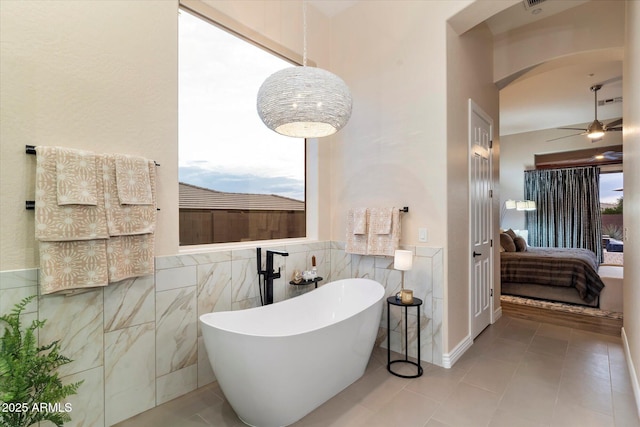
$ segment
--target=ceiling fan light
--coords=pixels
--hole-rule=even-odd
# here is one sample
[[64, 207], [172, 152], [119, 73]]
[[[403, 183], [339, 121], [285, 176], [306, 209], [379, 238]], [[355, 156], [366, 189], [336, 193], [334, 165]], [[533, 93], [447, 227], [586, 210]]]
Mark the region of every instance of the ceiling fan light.
[[588, 134], [587, 133], [588, 138], [593, 139], [601, 138], [604, 134], [605, 133], [603, 125], [600, 121], [596, 120], [594, 120], [589, 126], [587, 130]]

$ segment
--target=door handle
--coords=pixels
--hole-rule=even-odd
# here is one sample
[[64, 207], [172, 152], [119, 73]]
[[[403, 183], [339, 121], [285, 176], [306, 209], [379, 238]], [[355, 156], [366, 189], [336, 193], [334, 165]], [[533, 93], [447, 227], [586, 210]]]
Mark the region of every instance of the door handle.
[[474, 259], [475, 257], [483, 255], [480, 253], [478, 253], [474, 251], [473, 254]]

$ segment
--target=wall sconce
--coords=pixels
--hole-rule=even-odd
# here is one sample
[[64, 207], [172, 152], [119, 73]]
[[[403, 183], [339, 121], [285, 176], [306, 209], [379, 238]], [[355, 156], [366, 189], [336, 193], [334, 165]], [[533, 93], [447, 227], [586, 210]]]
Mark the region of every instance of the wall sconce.
[[396, 299], [400, 299], [404, 304], [411, 304], [413, 301], [413, 290], [404, 290], [404, 272], [412, 269], [413, 255], [413, 251], [403, 250], [395, 250], [394, 255], [394, 269], [402, 271], [401, 288], [400, 293], [396, 295]]
[[536, 202], [531, 200], [517, 201], [510, 199], [505, 201], [501, 209], [500, 225], [502, 225], [505, 215], [507, 210], [512, 210], [514, 209], [520, 211], [531, 211], [536, 210]]

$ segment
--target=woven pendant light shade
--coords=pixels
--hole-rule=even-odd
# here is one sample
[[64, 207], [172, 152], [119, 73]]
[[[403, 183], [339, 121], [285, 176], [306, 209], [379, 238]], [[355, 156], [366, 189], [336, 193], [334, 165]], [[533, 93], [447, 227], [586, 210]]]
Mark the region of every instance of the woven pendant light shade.
[[331, 135], [345, 126], [351, 116], [352, 106], [352, 99], [348, 88], [344, 81], [337, 76], [325, 70], [313, 67], [302, 66], [283, 69], [273, 74], [267, 78], [258, 91], [257, 104], [258, 114], [267, 127], [282, 135], [303, 138], [316, 138]]

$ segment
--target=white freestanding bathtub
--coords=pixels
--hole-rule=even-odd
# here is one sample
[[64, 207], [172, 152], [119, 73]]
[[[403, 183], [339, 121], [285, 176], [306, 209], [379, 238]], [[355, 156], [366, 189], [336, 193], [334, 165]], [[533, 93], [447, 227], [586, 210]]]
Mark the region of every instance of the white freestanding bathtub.
[[367, 365], [376, 337], [383, 307], [384, 287], [377, 282], [367, 279], [347, 279], [329, 283], [303, 295], [270, 305], [244, 310], [210, 313], [200, 316], [203, 337], [211, 364], [220, 386], [230, 404], [244, 423], [255, 427], [272, 427], [289, 425], [300, 419], [361, 377]]

